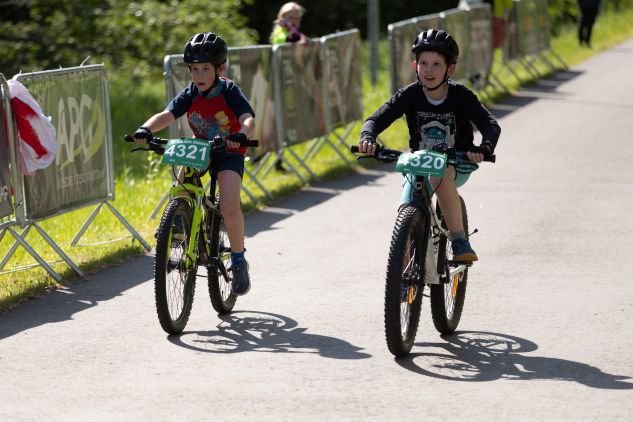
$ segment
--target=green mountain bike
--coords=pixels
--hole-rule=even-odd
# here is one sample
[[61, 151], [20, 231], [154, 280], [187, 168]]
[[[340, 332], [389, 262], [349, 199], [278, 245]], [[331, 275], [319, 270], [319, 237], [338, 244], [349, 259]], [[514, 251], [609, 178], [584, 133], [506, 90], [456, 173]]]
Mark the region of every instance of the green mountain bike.
[[[162, 162], [166, 164], [184, 166], [184, 179], [180, 183], [174, 173], [175, 184], [169, 189], [170, 199], [165, 208], [156, 233], [156, 246], [154, 266], [155, 297], [157, 314], [161, 326], [168, 334], [177, 334], [185, 328], [192, 309], [198, 266], [207, 267], [208, 288], [212, 306], [220, 315], [233, 310], [237, 297], [231, 290], [232, 271], [230, 259], [230, 247], [220, 211], [216, 177], [210, 171], [213, 165], [213, 153], [225, 150], [227, 146], [226, 138], [217, 137], [210, 141], [190, 138], [164, 139], [154, 137], [145, 147], [135, 148], [131, 151], [150, 151], [163, 156]], [[211, 175], [210, 187], [207, 193], [201, 179], [208, 171]], [[256, 147], [260, 143], [255, 140], [241, 141], [241, 146]], [[125, 135], [125, 141], [134, 142], [132, 135]]]
[[[392, 234], [386, 274], [384, 311], [386, 340], [389, 351], [397, 357], [407, 355], [413, 346], [419, 322], [424, 287], [429, 286], [432, 318], [435, 328], [442, 334], [452, 333], [457, 327], [461, 317], [465, 299], [469, 263], [453, 261], [449, 233], [438, 205], [434, 203], [428, 180], [429, 176], [441, 177], [448, 163], [459, 169], [467, 167], [471, 172], [478, 166], [460, 154], [442, 144], [437, 150], [425, 150], [408, 153], [381, 147], [374, 156], [360, 156], [356, 158], [371, 158], [388, 163], [397, 162], [396, 171], [403, 173], [413, 184], [413, 200], [399, 211]], [[460, 196], [464, 229], [468, 234], [468, 217], [465, 203]], [[495, 162], [495, 155], [485, 155], [483, 160]], [[359, 148], [354, 145], [350, 150], [356, 154]]]

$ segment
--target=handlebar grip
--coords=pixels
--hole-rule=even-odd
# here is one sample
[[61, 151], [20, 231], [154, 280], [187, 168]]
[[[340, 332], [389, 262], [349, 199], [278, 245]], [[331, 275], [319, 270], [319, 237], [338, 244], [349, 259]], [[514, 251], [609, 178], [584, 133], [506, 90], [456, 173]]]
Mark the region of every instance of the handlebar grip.
[[358, 145], [351, 145], [350, 150], [353, 153], [357, 153], [359, 152], [359, 148]]
[[492, 154], [484, 157], [484, 161], [495, 163], [496, 161], [496, 155]]
[[133, 135], [131, 135], [127, 134], [126, 136], [125, 134], [124, 140], [127, 142], [134, 142], [134, 138]]
[[259, 141], [257, 140], [248, 140], [241, 142], [242, 147], [243, 146], [250, 147], [258, 147], [259, 145]]

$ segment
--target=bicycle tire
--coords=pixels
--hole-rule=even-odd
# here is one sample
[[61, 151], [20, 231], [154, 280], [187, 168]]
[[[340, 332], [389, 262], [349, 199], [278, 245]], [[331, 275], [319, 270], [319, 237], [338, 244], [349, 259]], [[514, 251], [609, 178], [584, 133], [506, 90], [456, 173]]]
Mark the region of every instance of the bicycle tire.
[[[231, 312], [235, 305], [237, 299], [237, 295], [233, 294], [231, 288], [231, 277], [229, 272], [230, 252], [228, 237], [223, 227], [223, 219], [220, 213], [216, 211], [212, 219], [210, 232], [211, 248], [211, 259], [215, 262], [210, 262], [207, 267], [209, 296], [214, 310], [219, 314], [223, 314]], [[218, 211], [219, 209], [219, 199], [216, 195], [216, 205]]]
[[[442, 334], [450, 334], [455, 331], [460, 321], [464, 305], [467, 285], [468, 272], [468, 268], [450, 278], [449, 273], [450, 268], [445, 262], [452, 257], [452, 250], [449, 242], [445, 235], [440, 233], [437, 258], [437, 272], [444, 278], [444, 282], [438, 285], [431, 285], [430, 292], [430, 296], [432, 319], [435, 327], [438, 332]], [[464, 200], [460, 197], [464, 230], [468, 234], [468, 220], [466, 206]], [[442, 225], [445, 226], [444, 220], [442, 218]], [[438, 206], [438, 214], [441, 215], [439, 210]]]
[[406, 356], [410, 351], [414, 342], [418, 327], [424, 286], [422, 271], [424, 258], [421, 253], [423, 247], [425, 222], [421, 211], [413, 207], [409, 206], [401, 210], [397, 217], [392, 236], [388, 261], [385, 288], [385, 332], [388, 349], [395, 357]]
[[[187, 200], [183, 198], [172, 198], [164, 210], [158, 229], [154, 273], [156, 310], [161, 327], [170, 335], [179, 333], [185, 328], [191, 312], [194, 294], [197, 268], [196, 264], [188, 270], [184, 270], [183, 266], [185, 254], [190, 238], [193, 211]], [[177, 215], [182, 216], [182, 227], [174, 228], [174, 221]]]

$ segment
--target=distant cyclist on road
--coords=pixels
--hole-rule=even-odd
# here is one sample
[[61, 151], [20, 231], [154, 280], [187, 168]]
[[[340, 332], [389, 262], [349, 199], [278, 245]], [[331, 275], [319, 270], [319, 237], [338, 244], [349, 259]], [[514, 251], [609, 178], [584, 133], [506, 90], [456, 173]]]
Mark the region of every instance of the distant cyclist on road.
[[[479, 163], [484, 159], [484, 153], [493, 153], [500, 134], [500, 128], [496, 120], [470, 89], [449, 79], [454, 74], [459, 53], [458, 45], [452, 36], [443, 30], [429, 29], [419, 34], [413, 43], [412, 52], [415, 56], [414, 65], [417, 81], [399, 90], [384, 104], [365, 120], [361, 130], [360, 151], [373, 155], [377, 150], [376, 137], [404, 114], [409, 130], [409, 146], [412, 151], [427, 149], [439, 144], [445, 144], [459, 152], [465, 152], [470, 162]], [[450, 234], [454, 260], [465, 262], [477, 261], [478, 257], [471, 246], [463, 225], [460, 200], [457, 188], [465, 183], [471, 173], [459, 172], [450, 165], [442, 178], [430, 177], [430, 182], [437, 197]], [[410, 203], [412, 196], [412, 179], [405, 182], [402, 198], [402, 204]], [[472, 121], [482, 134], [481, 146], [474, 146]]]

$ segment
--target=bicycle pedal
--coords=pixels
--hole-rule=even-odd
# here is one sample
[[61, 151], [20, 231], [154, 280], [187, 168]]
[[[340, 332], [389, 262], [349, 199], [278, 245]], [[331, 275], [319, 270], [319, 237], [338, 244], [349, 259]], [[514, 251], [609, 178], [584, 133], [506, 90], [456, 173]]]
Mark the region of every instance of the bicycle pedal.
[[465, 266], [470, 267], [474, 264], [473, 263], [472, 261], [461, 261], [449, 260], [448, 259], [447, 264], [452, 267], [457, 267], [463, 265], [467, 265]]

